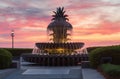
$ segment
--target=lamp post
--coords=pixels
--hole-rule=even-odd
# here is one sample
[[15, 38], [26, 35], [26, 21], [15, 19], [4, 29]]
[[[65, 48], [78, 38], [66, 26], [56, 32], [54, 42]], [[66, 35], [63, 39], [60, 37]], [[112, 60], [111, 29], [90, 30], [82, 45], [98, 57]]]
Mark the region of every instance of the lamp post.
[[14, 30], [11, 31], [12, 43], [12, 48], [14, 48]]

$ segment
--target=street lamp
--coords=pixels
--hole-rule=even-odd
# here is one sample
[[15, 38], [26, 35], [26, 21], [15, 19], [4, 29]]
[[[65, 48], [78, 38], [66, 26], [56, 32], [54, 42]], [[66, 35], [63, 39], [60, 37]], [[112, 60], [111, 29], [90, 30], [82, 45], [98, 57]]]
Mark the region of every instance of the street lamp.
[[11, 31], [12, 43], [12, 48], [14, 48], [14, 30]]

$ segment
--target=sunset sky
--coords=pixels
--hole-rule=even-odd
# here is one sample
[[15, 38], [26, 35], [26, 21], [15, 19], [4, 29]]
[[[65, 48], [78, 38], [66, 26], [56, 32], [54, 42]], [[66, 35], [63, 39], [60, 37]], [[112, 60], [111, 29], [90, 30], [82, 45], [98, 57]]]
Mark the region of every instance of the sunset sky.
[[52, 11], [56, 10], [57, 7], [64, 7], [66, 11], [66, 15], [67, 13], [69, 16], [69, 21], [72, 25], [73, 27], [72, 42], [83, 42], [85, 43], [85, 47], [92, 46], [114, 45], [116, 45], [120, 44], [120, 0], [0, 0], [0, 47], [11, 47], [11, 38], [10, 33], [11, 35], [11, 30], [14, 29], [15, 33], [15, 48], [24, 48], [22, 47], [29, 48], [33, 48], [36, 41], [37, 42], [48, 42], [48, 38], [47, 36], [46, 29], [48, 25], [51, 21], [53, 13]]

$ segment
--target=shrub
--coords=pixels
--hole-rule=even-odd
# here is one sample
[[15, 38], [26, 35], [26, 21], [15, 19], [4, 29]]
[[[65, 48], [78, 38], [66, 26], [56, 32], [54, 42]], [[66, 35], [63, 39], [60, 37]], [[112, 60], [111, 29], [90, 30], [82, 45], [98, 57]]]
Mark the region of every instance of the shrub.
[[32, 53], [32, 51], [33, 49], [20, 48], [13, 48], [15, 49], [9, 48], [4, 48], [7, 50], [10, 52], [11, 52], [11, 53], [15, 58], [15, 56], [19, 56], [24, 53]]
[[110, 76], [114, 77], [118, 77], [119, 76], [120, 78], [120, 65], [107, 64], [102, 64], [100, 67], [104, 73], [105, 73]]
[[111, 57], [112, 58], [112, 62], [110, 63], [115, 64], [120, 64], [120, 60], [119, 62], [120, 58], [120, 46], [110, 46], [108, 47], [104, 47], [98, 48], [90, 52], [89, 55], [90, 64], [93, 68], [97, 68], [101, 63], [101, 58], [104, 57]]
[[88, 53], [89, 53], [97, 48], [101, 48], [99, 47], [88, 47], [87, 49]]
[[0, 49], [0, 69], [8, 68], [10, 65], [12, 61], [12, 54], [8, 51], [4, 49]]

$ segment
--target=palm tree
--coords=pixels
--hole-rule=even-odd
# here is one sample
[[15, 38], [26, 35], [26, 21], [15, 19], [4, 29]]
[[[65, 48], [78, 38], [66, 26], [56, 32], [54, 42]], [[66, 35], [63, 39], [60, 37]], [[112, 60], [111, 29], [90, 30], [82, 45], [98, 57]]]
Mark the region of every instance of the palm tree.
[[72, 34], [68, 33], [68, 31], [72, 31], [72, 25], [68, 22], [66, 22], [70, 20], [67, 18], [69, 16], [65, 14], [64, 7], [60, 7], [56, 9], [58, 10], [57, 11], [53, 11], [54, 15], [52, 15], [53, 19], [52, 17], [52, 22], [48, 25], [47, 29], [49, 37], [50, 36], [52, 36], [52, 39], [49, 39], [54, 41], [52, 42], [59, 43], [64, 43], [68, 41], [66, 40], [69, 40], [68, 36]]

